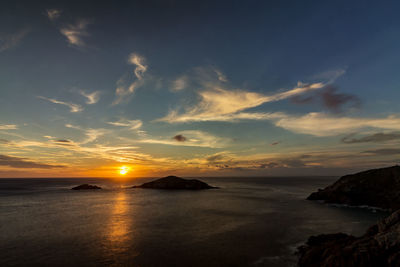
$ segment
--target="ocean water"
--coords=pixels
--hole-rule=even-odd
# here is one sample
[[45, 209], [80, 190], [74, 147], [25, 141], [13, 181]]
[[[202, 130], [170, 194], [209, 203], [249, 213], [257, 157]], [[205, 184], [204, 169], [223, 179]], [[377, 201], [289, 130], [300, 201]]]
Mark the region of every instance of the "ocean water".
[[[339, 232], [360, 235], [372, 224], [388, 214], [383, 212], [367, 209], [332, 206], [305, 200], [310, 193], [335, 181], [338, 177], [286, 177], [244, 178], [205, 178], [201, 180], [221, 189], [198, 191], [167, 191], [144, 189], [130, 189], [126, 187], [139, 184], [149, 179], [120, 180], [102, 179], [0, 179], [0, 266], [198, 266], [296, 266], [296, 247], [305, 242], [310, 235]], [[104, 190], [76, 191], [69, 189], [84, 182], [101, 186]]]

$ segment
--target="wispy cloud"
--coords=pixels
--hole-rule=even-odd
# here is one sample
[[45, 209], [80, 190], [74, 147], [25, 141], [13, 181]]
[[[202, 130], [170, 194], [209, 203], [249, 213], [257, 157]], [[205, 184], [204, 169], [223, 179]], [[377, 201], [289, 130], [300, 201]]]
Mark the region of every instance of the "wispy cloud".
[[223, 85], [228, 82], [228, 78], [226, 77], [224, 73], [214, 66], [208, 66], [206, 67], [197, 67], [190, 70], [184, 74], [179, 76], [171, 82], [170, 89], [173, 92], [177, 92], [185, 89], [192, 88], [203, 88], [210, 89], [220, 86], [218, 85]]
[[80, 127], [75, 125], [69, 124], [65, 124], [65, 127], [79, 130], [84, 130]]
[[85, 37], [89, 35], [87, 31], [87, 28], [90, 23], [88, 20], [78, 20], [75, 24], [71, 24], [64, 27], [60, 29], [60, 32], [66, 37], [68, 42], [71, 46], [78, 47], [83, 47], [86, 45], [82, 38]]
[[226, 152], [220, 152], [216, 153], [206, 157], [205, 159], [207, 163], [217, 164], [220, 163], [226, 163], [227, 161], [231, 161], [232, 157], [231, 155], [230, 155]]
[[74, 113], [83, 111], [83, 109], [80, 105], [72, 103], [60, 101], [55, 99], [45, 97], [41, 96], [38, 96], [38, 98], [46, 100], [55, 104], [59, 104], [64, 105], [70, 108], [70, 112]]
[[336, 69], [322, 72], [312, 76], [312, 79], [317, 80], [327, 80], [329, 84], [330, 84], [336, 81], [337, 79], [345, 74], [347, 68], [338, 68], [340, 69]]
[[136, 53], [132, 53], [129, 55], [128, 62], [130, 64], [135, 65], [135, 69], [134, 72], [136, 77], [140, 80], [142, 79], [144, 74], [147, 70], [148, 66], [145, 63], [145, 58], [142, 56]]
[[176, 92], [180, 91], [186, 88], [188, 85], [189, 80], [187, 76], [185, 75], [178, 77], [177, 79], [173, 81], [171, 87], [171, 91]]
[[17, 32], [10, 34], [5, 34], [1, 35], [0, 33], [0, 52], [2, 52], [9, 49], [14, 47], [18, 45], [20, 42], [27, 34], [29, 32], [28, 29], [24, 29]]
[[357, 138], [354, 137], [355, 134], [351, 134], [342, 138], [342, 142], [347, 144], [362, 143], [375, 142], [373, 143], [380, 142], [385, 142], [395, 140], [399, 140], [400, 138], [400, 132], [393, 132], [389, 133], [377, 133], [370, 135], [368, 135]]
[[74, 125], [70, 124], [65, 124], [65, 127], [75, 129], [84, 132], [84, 133], [86, 136], [86, 137], [83, 141], [79, 142], [76, 143], [80, 145], [81, 145], [90, 143], [97, 140], [100, 137], [108, 133], [109, 131], [105, 129], [98, 129], [88, 128], [86, 129], [79, 126]]
[[143, 81], [144, 74], [147, 70], [148, 66], [146, 65], [146, 61], [144, 57], [136, 53], [131, 53], [128, 58], [128, 63], [135, 66], [134, 73], [136, 80], [132, 82], [127, 82], [127, 78], [122, 78], [117, 81], [116, 95], [116, 99], [114, 100], [113, 105], [119, 104], [128, 96], [134, 93], [135, 90], [144, 84], [144, 79]]
[[15, 168], [40, 168], [45, 169], [58, 168], [62, 168], [66, 166], [60, 165], [54, 165], [43, 163], [39, 163], [27, 160], [28, 159], [23, 158], [10, 156], [4, 155], [0, 155], [0, 166], [7, 166]]
[[161, 138], [157, 139], [153, 138], [146, 138], [137, 140], [137, 142], [154, 144], [158, 144], [178, 146], [204, 147], [215, 148], [221, 148], [227, 146], [228, 140], [215, 136], [209, 133], [203, 131], [193, 130], [186, 130], [188, 131], [183, 131], [176, 135], [172, 138]]
[[108, 132], [104, 129], [86, 129], [85, 131], [85, 135], [88, 137], [85, 140], [80, 143], [81, 144], [85, 144], [90, 143], [96, 140], [101, 136], [102, 136]]
[[251, 113], [241, 114], [240, 112], [247, 109], [256, 107], [269, 102], [273, 102], [281, 100], [310, 91], [319, 89], [325, 87], [324, 83], [303, 84], [299, 82], [298, 86], [290, 90], [269, 95], [268, 95], [240, 90], [228, 90], [218, 87], [211, 87], [213, 88], [198, 93], [202, 101], [192, 108], [188, 108], [183, 114], [179, 114], [176, 110], [172, 111], [165, 117], [158, 120], [159, 121], [165, 121], [171, 123], [179, 123], [195, 121], [231, 121], [241, 119], [251, 119], [252, 115]]
[[375, 129], [400, 130], [400, 117], [390, 116], [383, 118], [365, 118], [343, 117], [333, 116], [323, 113], [312, 112], [302, 116], [294, 116], [282, 113], [274, 119], [273, 119], [276, 126], [283, 128], [296, 133], [308, 134], [316, 136], [333, 136], [357, 131], [357, 130], [374, 128]]
[[59, 140], [54, 140], [52, 141], [56, 144], [65, 146], [74, 145], [74, 142], [70, 140], [66, 139], [57, 139]]
[[132, 130], [136, 130], [141, 128], [143, 124], [141, 120], [133, 120], [121, 119], [121, 120], [114, 122], [107, 122], [108, 124], [120, 127], [127, 127]]
[[18, 129], [17, 125], [11, 124], [0, 124], [0, 130], [14, 130]]
[[52, 21], [53, 21], [59, 18], [62, 12], [60, 9], [47, 9], [46, 12], [47, 17]]
[[86, 102], [86, 104], [95, 104], [99, 101], [100, 97], [100, 91], [96, 91], [91, 93], [88, 93], [82, 90], [78, 92], [87, 99]]
[[380, 149], [364, 151], [363, 153], [377, 155], [383, 155], [381, 156], [390, 155], [400, 155], [400, 149], [392, 148], [383, 148], [385, 149]]
[[224, 82], [228, 82], [228, 80], [224, 73], [218, 69], [214, 67], [213, 69], [216, 74], [219, 81]]

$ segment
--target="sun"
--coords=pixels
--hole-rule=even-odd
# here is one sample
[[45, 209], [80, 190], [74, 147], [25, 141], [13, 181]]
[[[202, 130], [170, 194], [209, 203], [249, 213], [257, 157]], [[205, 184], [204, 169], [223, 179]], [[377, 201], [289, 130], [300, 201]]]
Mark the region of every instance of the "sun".
[[119, 174], [121, 175], [125, 175], [129, 172], [130, 168], [126, 166], [121, 166], [119, 169]]

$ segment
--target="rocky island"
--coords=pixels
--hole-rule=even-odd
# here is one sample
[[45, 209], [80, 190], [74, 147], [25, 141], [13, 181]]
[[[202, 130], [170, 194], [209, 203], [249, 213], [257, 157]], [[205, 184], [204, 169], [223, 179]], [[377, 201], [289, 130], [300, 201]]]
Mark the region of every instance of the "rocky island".
[[326, 203], [347, 204], [345, 205], [358, 206], [364, 205], [378, 207], [394, 211], [400, 208], [400, 166], [390, 167], [370, 170], [350, 175], [343, 176], [333, 184], [325, 188], [311, 194], [307, 199], [310, 200], [322, 200]]
[[196, 179], [185, 179], [175, 176], [166, 176], [168, 177], [161, 178], [154, 181], [148, 182], [138, 186], [133, 186], [132, 188], [156, 189], [177, 190], [194, 190], [211, 189], [215, 189], [218, 187], [214, 187]]
[[101, 189], [101, 187], [93, 185], [87, 184], [83, 184], [72, 188], [72, 190], [86, 190]]
[[365, 205], [383, 208], [394, 211], [391, 215], [369, 228], [363, 236], [357, 237], [342, 233], [330, 234], [324, 234], [310, 237], [305, 245], [298, 248], [299, 259], [298, 264], [299, 267], [319, 266], [338, 266], [363, 266], [367, 267], [380, 266], [390, 266], [388, 267], [400, 266], [400, 170], [400, 166], [394, 166], [392, 167], [369, 170], [351, 175], [347, 175], [342, 177], [333, 184], [310, 195], [307, 199], [312, 200], [322, 200], [327, 203], [345, 204], [355, 206], [361, 206]]

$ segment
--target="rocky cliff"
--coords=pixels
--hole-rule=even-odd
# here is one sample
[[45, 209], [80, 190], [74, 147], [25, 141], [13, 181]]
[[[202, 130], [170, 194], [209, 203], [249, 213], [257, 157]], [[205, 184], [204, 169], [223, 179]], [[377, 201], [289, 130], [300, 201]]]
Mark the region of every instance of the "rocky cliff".
[[355, 206], [364, 205], [378, 207], [394, 211], [400, 208], [400, 166], [394, 166], [392, 167], [370, 170], [342, 177], [333, 184], [317, 192], [311, 194], [307, 199], [312, 200], [322, 200], [327, 203], [334, 203], [351, 205]]

